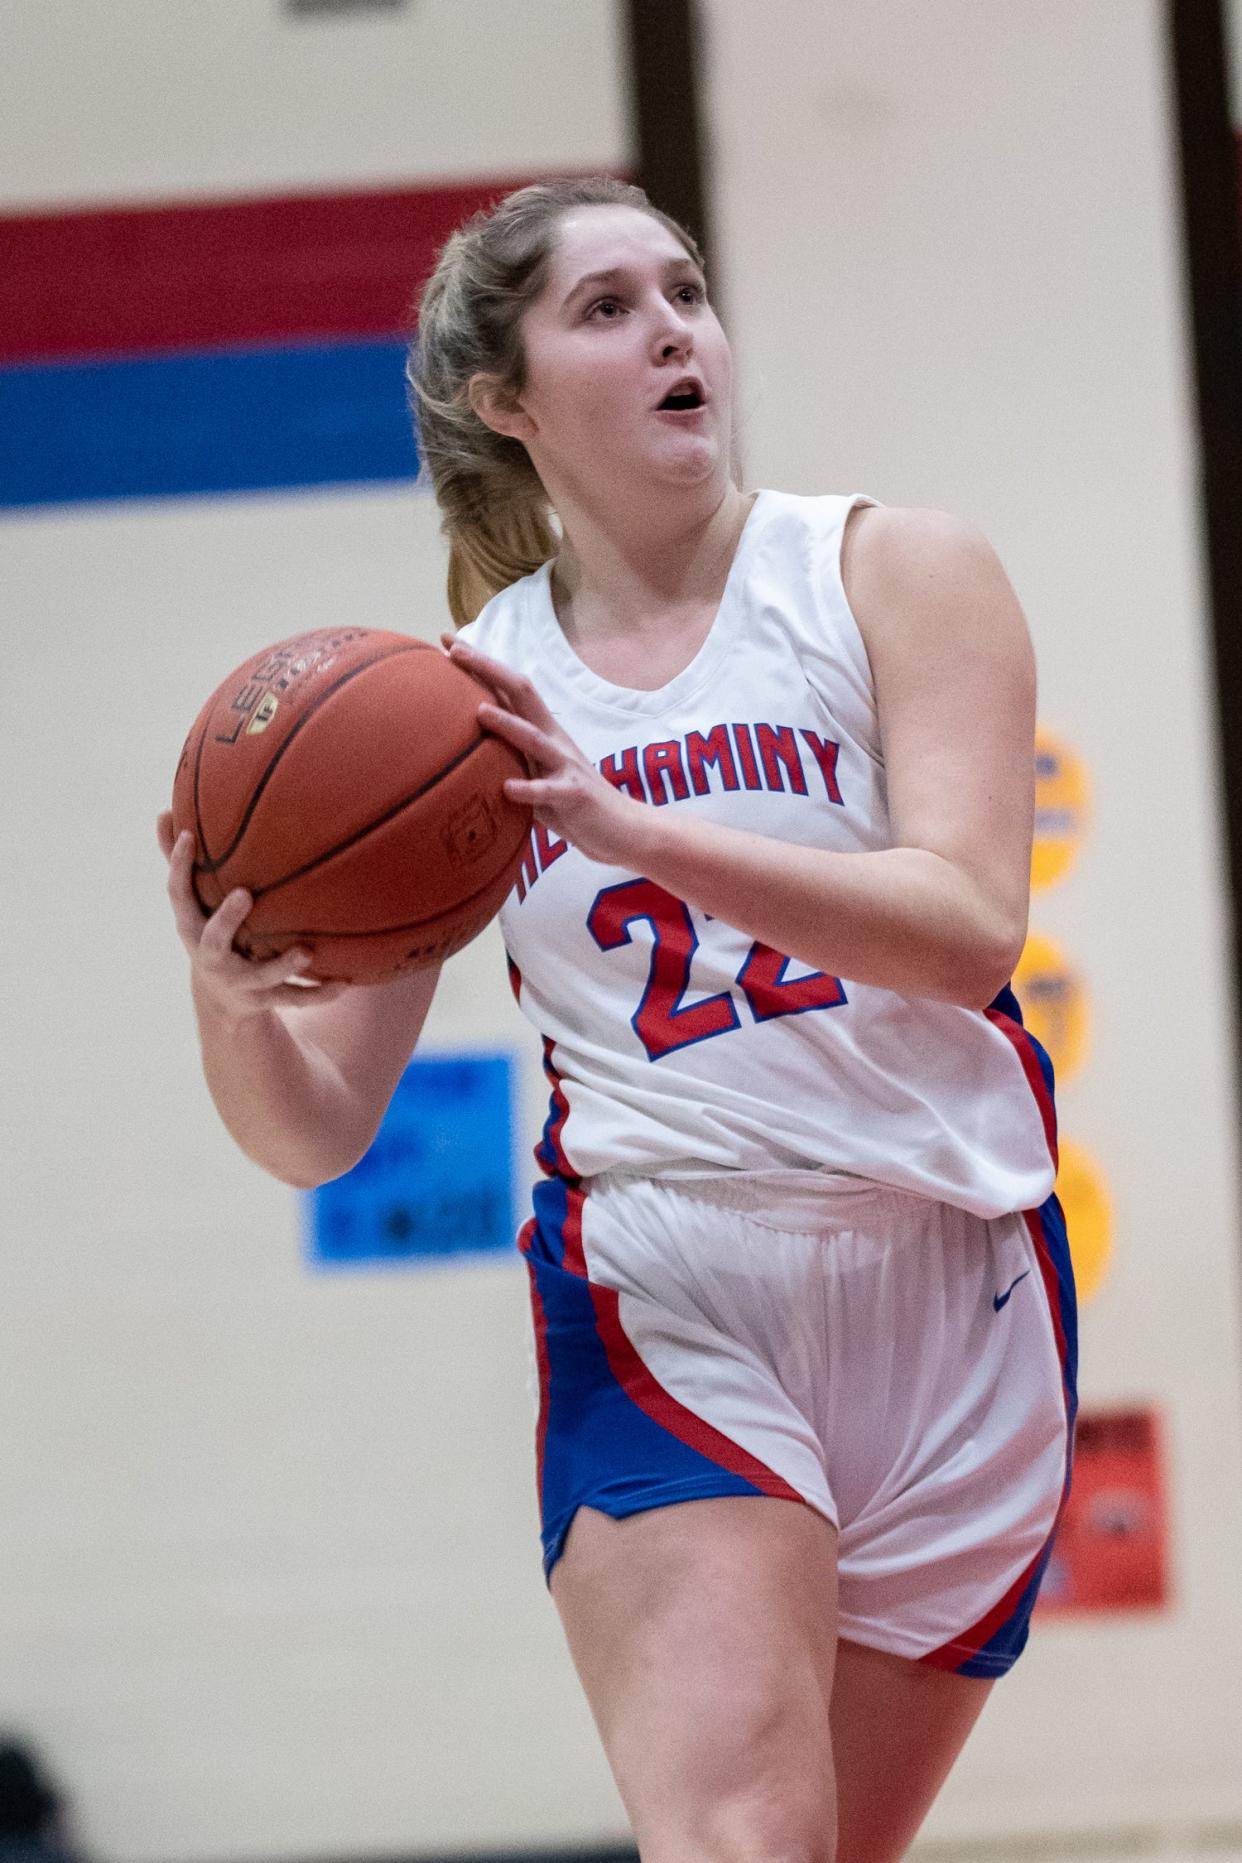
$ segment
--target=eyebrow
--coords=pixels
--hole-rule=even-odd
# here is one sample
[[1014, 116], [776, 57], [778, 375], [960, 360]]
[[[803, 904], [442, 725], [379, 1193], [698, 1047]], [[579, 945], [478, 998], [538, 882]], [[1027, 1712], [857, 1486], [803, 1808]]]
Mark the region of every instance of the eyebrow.
[[[584, 275], [576, 282], [563, 301], [562, 309], [566, 308], [584, 291], [593, 286], [616, 283], [634, 276], [633, 268], [623, 266], [601, 270]], [[661, 269], [663, 276], [667, 277], [686, 268], [701, 277], [701, 270], [689, 253], [678, 256], [671, 256], [662, 263]]]

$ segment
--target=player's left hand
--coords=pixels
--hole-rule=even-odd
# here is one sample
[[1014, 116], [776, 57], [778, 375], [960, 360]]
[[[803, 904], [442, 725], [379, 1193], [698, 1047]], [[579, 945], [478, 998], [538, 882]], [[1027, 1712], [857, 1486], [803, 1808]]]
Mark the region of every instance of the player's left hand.
[[610, 786], [556, 721], [531, 682], [456, 637], [445, 634], [441, 639], [452, 661], [491, 690], [496, 702], [479, 705], [479, 722], [525, 757], [532, 773], [528, 779], [507, 778], [503, 788], [512, 801], [529, 804], [537, 820], [592, 859], [611, 865], [632, 866], [636, 834], [642, 824], [637, 818], [644, 805]]

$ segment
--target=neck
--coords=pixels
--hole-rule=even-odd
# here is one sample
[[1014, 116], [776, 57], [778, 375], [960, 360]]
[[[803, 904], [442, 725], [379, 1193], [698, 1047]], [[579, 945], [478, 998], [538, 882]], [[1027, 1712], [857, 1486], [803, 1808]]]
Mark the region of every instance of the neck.
[[558, 506], [564, 536], [553, 571], [553, 597], [564, 624], [577, 635], [639, 630], [654, 611], [718, 601], [753, 499], [728, 481], [670, 496], [667, 487], [598, 505], [587, 499], [568, 499]]

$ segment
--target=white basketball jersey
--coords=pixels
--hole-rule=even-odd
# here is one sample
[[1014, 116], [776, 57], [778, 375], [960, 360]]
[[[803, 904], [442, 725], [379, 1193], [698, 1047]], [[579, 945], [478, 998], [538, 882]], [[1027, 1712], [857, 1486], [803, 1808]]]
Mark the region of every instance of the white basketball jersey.
[[[903, 1188], [989, 1217], [1041, 1205], [1054, 1187], [1055, 1136], [1051, 1071], [1009, 992], [980, 1012], [812, 972], [632, 872], [600, 864], [536, 826], [525, 867], [500, 916], [519, 1005], [542, 1035], [553, 1102], [538, 1154], [545, 1168], [576, 1178], [616, 1169], [682, 1178], [720, 1171], [820, 1168]], [[760, 491], [745, 523], [715, 621], [693, 662], [659, 690], [624, 689], [592, 673], [568, 645], [553, 611], [549, 564], [496, 595], [462, 637], [534, 682], [554, 716], [609, 781], [650, 805], [823, 850], [872, 851], [891, 845], [883, 760], [869, 662], [841, 580], [840, 556], [845, 517], [861, 495], [809, 497]]]

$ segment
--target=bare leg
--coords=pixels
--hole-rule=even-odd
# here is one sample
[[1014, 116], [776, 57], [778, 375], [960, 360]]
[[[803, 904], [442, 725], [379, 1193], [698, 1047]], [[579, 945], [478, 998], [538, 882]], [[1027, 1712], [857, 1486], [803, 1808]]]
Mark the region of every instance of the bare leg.
[[678, 1504], [614, 1521], [592, 1509], [580, 1509], [553, 1577], [553, 1597], [645, 1863], [832, 1863], [835, 1825], [829, 1715], [836, 1647], [836, 1534], [830, 1524], [806, 1506], [774, 1499], [720, 1498]]
[[904, 1856], [980, 1713], [993, 1684], [989, 1681], [959, 1676], [842, 1640], [838, 1645], [831, 1713], [831, 1738], [836, 1774], [839, 1828], [838, 1863], [889, 1863]]

